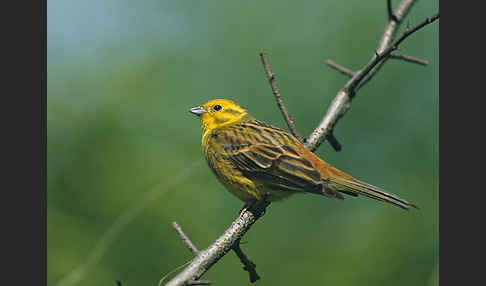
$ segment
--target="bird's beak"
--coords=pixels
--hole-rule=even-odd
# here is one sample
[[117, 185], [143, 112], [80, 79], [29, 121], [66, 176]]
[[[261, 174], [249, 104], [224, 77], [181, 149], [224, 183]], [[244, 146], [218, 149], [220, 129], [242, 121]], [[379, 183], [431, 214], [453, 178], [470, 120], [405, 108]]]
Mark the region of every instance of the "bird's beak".
[[197, 106], [195, 107], [194, 107], [190, 109], [189, 108], [189, 112], [194, 114], [198, 116], [200, 116], [202, 114], [208, 112], [201, 106]]

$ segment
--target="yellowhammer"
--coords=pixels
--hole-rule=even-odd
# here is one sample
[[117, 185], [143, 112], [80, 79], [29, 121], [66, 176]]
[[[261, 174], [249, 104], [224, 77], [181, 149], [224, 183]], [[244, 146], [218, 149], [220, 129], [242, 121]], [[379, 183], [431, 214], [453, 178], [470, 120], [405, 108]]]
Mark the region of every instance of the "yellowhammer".
[[216, 99], [199, 106], [189, 109], [190, 112], [199, 116], [203, 132], [202, 137], [202, 145], [205, 156], [210, 167], [221, 183], [232, 193], [246, 203], [259, 199], [265, 194], [268, 201], [277, 201], [298, 193], [312, 193], [339, 199], [345, 199], [341, 193], [354, 196], [363, 195], [381, 201], [389, 203], [407, 210], [414, 205], [392, 194], [385, 192], [379, 188], [360, 181], [326, 163], [307, 148], [291, 134], [281, 129], [257, 120], [250, 115], [246, 110], [232, 101], [223, 99]]

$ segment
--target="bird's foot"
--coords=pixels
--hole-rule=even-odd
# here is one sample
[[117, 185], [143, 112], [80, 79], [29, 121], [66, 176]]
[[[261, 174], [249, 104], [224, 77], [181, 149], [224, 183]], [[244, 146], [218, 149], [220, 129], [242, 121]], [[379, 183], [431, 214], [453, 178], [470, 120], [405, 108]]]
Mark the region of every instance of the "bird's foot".
[[249, 209], [258, 201], [255, 199], [253, 200], [252, 200], [245, 202], [244, 206], [242, 208], [239, 213], [240, 215], [240, 216], [246, 213], [248, 209]]
[[255, 207], [261, 211], [261, 213], [257, 216], [262, 216], [265, 214], [266, 208], [270, 203], [270, 202], [266, 200], [270, 197], [270, 193], [265, 193], [258, 199], [254, 199], [247, 202], [243, 206], [240, 211], [240, 216], [244, 214], [249, 210]]

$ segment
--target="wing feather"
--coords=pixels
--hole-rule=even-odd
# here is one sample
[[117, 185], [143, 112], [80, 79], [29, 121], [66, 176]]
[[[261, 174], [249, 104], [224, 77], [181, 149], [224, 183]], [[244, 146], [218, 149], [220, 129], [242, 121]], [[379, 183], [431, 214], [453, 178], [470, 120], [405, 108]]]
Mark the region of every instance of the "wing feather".
[[224, 154], [233, 164], [237, 168], [243, 172], [248, 178], [257, 180], [269, 189], [298, 192], [310, 192], [322, 194], [323, 181], [320, 174], [307, 159], [300, 155], [292, 146], [293, 140], [297, 140], [283, 130], [271, 126], [258, 121], [252, 121], [228, 126], [219, 130], [220, 135], [215, 136], [217, 142], [222, 148]]

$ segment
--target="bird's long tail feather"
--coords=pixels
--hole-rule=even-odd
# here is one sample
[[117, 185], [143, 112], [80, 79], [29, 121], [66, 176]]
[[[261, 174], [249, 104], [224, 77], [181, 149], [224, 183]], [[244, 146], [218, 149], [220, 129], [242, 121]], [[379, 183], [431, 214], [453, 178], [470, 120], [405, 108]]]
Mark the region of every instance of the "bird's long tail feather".
[[393, 194], [388, 193], [381, 189], [375, 186], [360, 181], [356, 179], [350, 179], [332, 178], [327, 182], [336, 188], [339, 192], [354, 196], [361, 195], [369, 197], [373, 199], [389, 203], [399, 207], [408, 211], [411, 207], [418, 208], [417, 206]]

